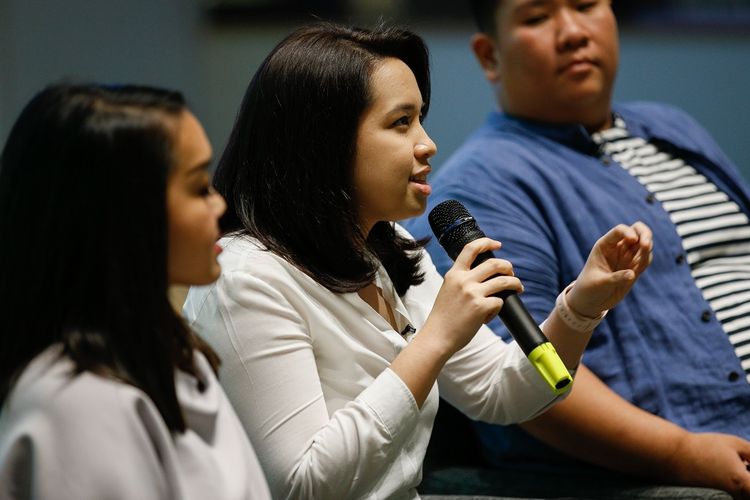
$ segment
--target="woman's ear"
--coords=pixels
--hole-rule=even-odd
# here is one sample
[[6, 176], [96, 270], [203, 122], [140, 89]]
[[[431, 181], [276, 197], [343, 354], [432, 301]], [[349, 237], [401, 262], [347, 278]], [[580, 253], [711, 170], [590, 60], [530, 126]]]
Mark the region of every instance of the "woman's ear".
[[473, 35], [471, 41], [471, 47], [477, 59], [483, 70], [486, 79], [492, 83], [499, 83], [500, 79], [500, 68], [498, 58], [498, 53], [496, 49], [496, 43], [489, 35], [480, 32]]

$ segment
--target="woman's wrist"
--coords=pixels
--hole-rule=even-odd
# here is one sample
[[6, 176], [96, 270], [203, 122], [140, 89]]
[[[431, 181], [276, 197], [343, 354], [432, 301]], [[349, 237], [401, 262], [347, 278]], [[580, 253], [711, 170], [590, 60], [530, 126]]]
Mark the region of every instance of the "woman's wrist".
[[433, 322], [428, 318], [424, 325], [413, 337], [411, 343], [417, 342], [420, 346], [420, 349], [424, 349], [426, 353], [444, 363], [459, 349], [451, 337], [438, 330], [433, 327]]
[[555, 305], [555, 310], [562, 321], [573, 330], [586, 332], [591, 331], [600, 323], [609, 310], [605, 310], [598, 315], [593, 317], [582, 314], [571, 307], [567, 299], [567, 294], [575, 284], [575, 280], [565, 288], [557, 297]]

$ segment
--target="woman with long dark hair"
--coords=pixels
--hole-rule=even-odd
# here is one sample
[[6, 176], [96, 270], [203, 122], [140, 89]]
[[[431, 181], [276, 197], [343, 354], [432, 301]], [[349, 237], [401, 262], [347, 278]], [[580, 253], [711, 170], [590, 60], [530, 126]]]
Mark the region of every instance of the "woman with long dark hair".
[[218, 220], [225, 209], [224, 199], [210, 187], [208, 168], [212, 152], [203, 130], [179, 93], [147, 87], [58, 84], [42, 91], [25, 107], [10, 133], [0, 159], [0, 312], [3, 319], [0, 361], [0, 498], [100, 499], [105, 498], [270, 498], [254, 451], [214, 375], [219, 359], [185, 324], [167, 301], [169, 284], [207, 284], [218, 278]]
[[[229, 202], [223, 225], [222, 275], [215, 285], [190, 289], [184, 312], [223, 358], [222, 381], [259, 455], [275, 498], [415, 498], [439, 394], [473, 418], [505, 424], [531, 418], [557, 399], [516, 344], [506, 345], [483, 325], [503, 307], [497, 292], [523, 288], [506, 260], [490, 259], [472, 269], [471, 264], [480, 252], [498, 249], [499, 243], [485, 238], [468, 243], [443, 281], [419, 244], [394, 222], [423, 212], [430, 188], [426, 179], [436, 147], [422, 127], [430, 92], [427, 48], [418, 36], [406, 30], [384, 28], [371, 31], [320, 23], [294, 31], [270, 53], [250, 83], [227, 147], [216, 172], [215, 187]], [[648, 264], [652, 237], [647, 227], [639, 223], [614, 228], [599, 241], [578, 281], [561, 299], [543, 327], [568, 368], [574, 369], [598, 319], [620, 300]]]

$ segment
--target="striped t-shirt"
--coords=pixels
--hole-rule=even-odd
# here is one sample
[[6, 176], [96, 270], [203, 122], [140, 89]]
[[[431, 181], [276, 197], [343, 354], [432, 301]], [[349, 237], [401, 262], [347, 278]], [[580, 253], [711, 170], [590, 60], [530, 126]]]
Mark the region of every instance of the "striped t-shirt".
[[687, 261], [696, 284], [712, 308], [727, 334], [746, 374], [746, 380], [750, 383], [750, 221], [734, 202], [714, 184], [681, 159], [673, 156], [642, 138], [629, 135], [623, 119], [616, 117], [612, 128], [592, 135], [592, 139], [600, 146], [601, 152], [609, 156], [639, 181], [661, 204], [668, 214], [681, 238]]

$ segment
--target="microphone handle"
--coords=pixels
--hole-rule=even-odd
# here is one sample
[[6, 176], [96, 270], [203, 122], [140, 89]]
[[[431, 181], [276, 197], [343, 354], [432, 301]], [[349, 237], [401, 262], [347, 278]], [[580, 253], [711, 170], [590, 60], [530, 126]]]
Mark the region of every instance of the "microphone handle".
[[[537, 347], [549, 341], [528, 312], [515, 291], [511, 290], [505, 290], [495, 295], [504, 300], [503, 306], [498, 315], [505, 325], [518, 345], [527, 356]], [[475, 260], [471, 267], [473, 268], [489, 259], [494, 257], [492, 252], [487, 251], [479, 254]]]
[[[519, 346], [528, 357], [534, 349], [541, 345], [550, 342], [533, 319], [525, 307], [516, 293], [512, 292], [507, 294], [499, 294], [504, 301], [503, 306], [499, 314], [499, 316]], [[513, 332], [524, 332], [524, 335], [519, 335]]]
[[[559, 357], [554, 347], [528, 312], [516, 292], [512, 290], [505, 290], [495, 295], [503, 299], [503, 305], [498, 315], [518, 345], [550, 387], [557, 395], [569, 390], [572, 378]], [[486, 251], [478, 255], [471, 267], [473, 268], [494, 256], [492, 252]]]

